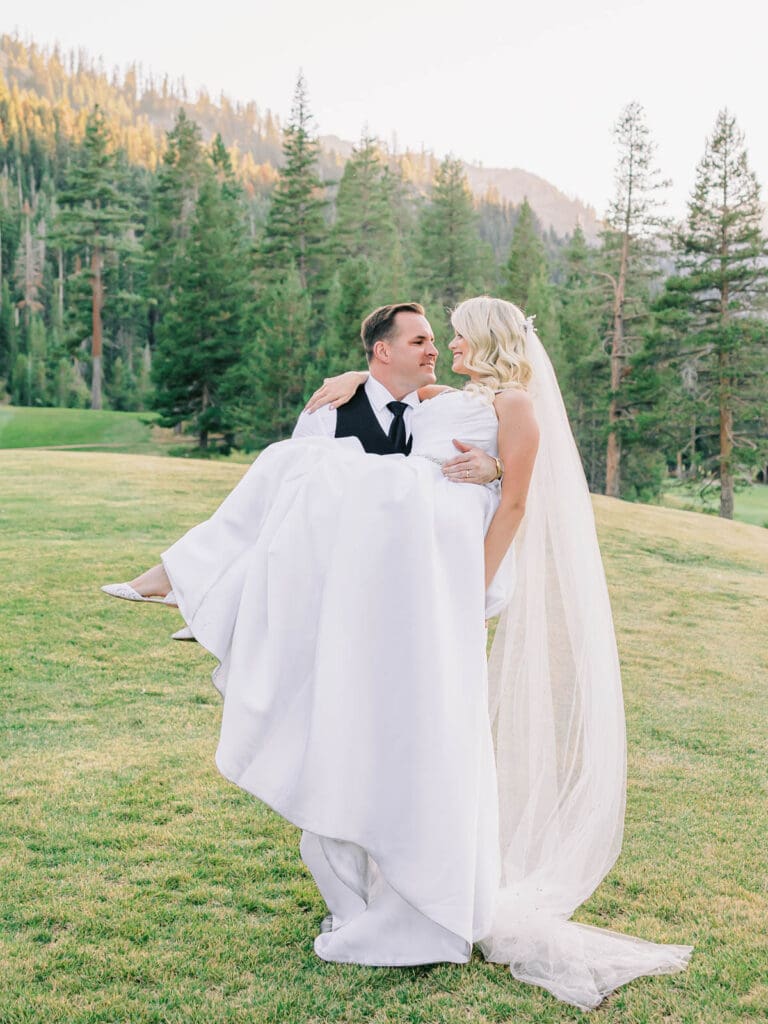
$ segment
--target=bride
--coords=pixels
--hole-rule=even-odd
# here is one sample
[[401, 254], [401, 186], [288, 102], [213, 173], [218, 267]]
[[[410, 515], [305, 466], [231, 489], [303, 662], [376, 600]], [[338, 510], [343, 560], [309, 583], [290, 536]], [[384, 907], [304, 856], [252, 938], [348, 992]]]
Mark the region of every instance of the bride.
[[[194, 635], [219, 661], [213, 680], [225, 699], [216, 763], [223, 774], [304, 830], [301, 852], [332, 912], [314, 947], [323, 960], [390, 966], [441, 961], [468, 962], [475, 941], [487, 959], [508, 964], [513, 975], [583, 1009], [594, 1007], [615, 987], [643, 974], [667, 973], [685, 968], [691, 947], [658, 945], [568, 920], [609, 871], [621, 848], [625, 787], [625, 740], [620, 678], [613, 626], [588, 491], [553, 371], [530, 320], [513, 304], [483, 296], [463, 302], [452, 314], [454, 370], [470, 378], [464, 390], [428, 388], [414, 414], [412, 455], [367, 455], [356, 439], [303, 438], [277, 443], [264, 451], [210, 519], [187, 532], [135, 586], [175, 601]], [[504, 461], [503, 487], [457, 487], [440, 472], [458, 435]], [[486, 672], [484, 619], [503, 609]]]

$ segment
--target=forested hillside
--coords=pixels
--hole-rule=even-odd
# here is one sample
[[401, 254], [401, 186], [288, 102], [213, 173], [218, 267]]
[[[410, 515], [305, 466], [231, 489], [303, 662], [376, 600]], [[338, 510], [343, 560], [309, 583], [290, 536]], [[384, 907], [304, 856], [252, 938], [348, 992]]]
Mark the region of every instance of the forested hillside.
[[[425, 153], [392, 154], [378, 139], [363, 137], [353, 147], [320, 138], [301, 77], [286, 125], [255, 105], [188, 95], [183, 84], [147, 77], [136, 67], [110, 74], [86, 56], [46, 52], [6, 35], [0, 41], [0, 395], [14, 404], [158, 410], [164, 424], [192, 431], [202, 451], [259, 446], [288, 434], [303, 399], [323, 376], [360, 363], [359, 321], [377, 303], [416, 298], [425, 304], [440, 342], [447, 339], [446, 308], [482, 290], [511, 299], [532, 314], [555, 363], [591, 488], [629, 497], [655, 494], [667, 473], [721, 487], [721, 514], [732, 515], [733, 488], [765, 471], [767, 436], [765, 296], [768, 276], [758, 183], [750, 170], [744, 138], [730, 112], [721, 111], [697, 169], [686, 223], [671, 226], [663, 217], [663, 185], [642, 107], [629, 103], [615, 124], [617, 195], [597, 238], [593, 213], [582, 207], [569, 232], [556, 233], [556, 189], [523, 171], [488, 171]], [[531, 189], [512, 204], [502, 192], [515, 186]]]

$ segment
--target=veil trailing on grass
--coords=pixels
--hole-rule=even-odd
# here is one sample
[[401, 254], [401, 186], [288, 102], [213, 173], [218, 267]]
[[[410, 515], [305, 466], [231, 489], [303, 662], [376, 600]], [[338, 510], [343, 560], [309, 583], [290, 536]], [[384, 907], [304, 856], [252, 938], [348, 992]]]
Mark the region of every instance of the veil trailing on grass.
[[693, 947], [658, 944], [569, 921], [573, 911], [593, 893], [614, 863], [621, 849], [626, 787], [626, 741], [620, 671], [612, 617], [588, 487], [552, 366], [529, 317], [526, 323], [526, 355], [534, 371], [529, 389], [540, 428], [540, 442], [521, 528], [513, 546], [516, 580], [514, 597], [501, 616], [489, 660], [489, 698], [498, 773], [502, 878], [493, 927], [479, 944], [487, 960], [506, 963], [517, 979], [544, 987], [560, 999], [586, 1010], [597, 1006], [606, 994], [635, 977], [683, 970]]

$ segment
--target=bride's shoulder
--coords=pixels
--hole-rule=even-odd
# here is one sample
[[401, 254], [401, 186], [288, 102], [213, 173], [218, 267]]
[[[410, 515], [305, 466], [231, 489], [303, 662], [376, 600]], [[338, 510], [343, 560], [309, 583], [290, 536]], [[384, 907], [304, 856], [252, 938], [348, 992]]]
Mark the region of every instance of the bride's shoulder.
[[494, 407], [500, 423], [513, 425], [517, 428], [529, 426], [533, 429], [537, 428], [533, 402], [528, 392], [521, 388], [508, 388], [496, 393], [494, 400]]
[[515, 387], [501, 390], [495, 393], [494, 400], [494, 405], [498, 412], [505, 411], [513, 412], [518, 410], [521, 414], [527, 411], [533, 412], [533, 402], [528, 392], [524, 388]]

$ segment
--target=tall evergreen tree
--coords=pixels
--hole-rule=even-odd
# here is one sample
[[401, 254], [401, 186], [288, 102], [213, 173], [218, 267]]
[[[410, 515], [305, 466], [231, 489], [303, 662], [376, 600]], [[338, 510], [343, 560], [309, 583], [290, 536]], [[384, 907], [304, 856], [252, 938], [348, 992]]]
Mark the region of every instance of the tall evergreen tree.
[[243, 224], [235, 198], [226, 192], [211, 166], [202, 181], [187, 241], [171, 272], [169, 306], [158, 328], [158, 346], [152, 369], [156, 389], [155, 404], [165, 425], [172, 426], [184, 420], [197, 435], [199, 447], [205, 451], [211, 434], [230, 436], [235, 426], [231, 380], [243, 356], [243, 342], [249, 310], [250, 275], [244, 244]]
[[91, 408], [102, 408], [103, 358], [103, 311], [105, 296], [103, 280], [105, 257], [133, 250], [136, 244], [131, 235], [131, 218], [128, 198], [120, 189], [116, 154], [112, 148], [104, 116], [98, 107], [88, 116], [84, 141], [76, 161], [70, 168], [66, 187], [58, 197], [60, 209], [56, 232], [61, 244], [75, 255], [76, 264], [83, 259], [88, 259], [89, 271], [91, 322]]
[[477, 229], [477, 217], [470, 188], [461, 161], [447, 156], [436, 171], [429, 203], [421, 211], [418, 228], [418, 260], [416, 270], [417, 283], [430, 298], [444, 306], [451, 307], [483, 287], [490, 255], [490, 249], [479, 240]]
[[360, 367], [362, 356], [360, 329], [362, 321], [376, 303], [371, 299], [374, 285], [371, 265], [365, 255], [346, 259], [335, 274], [327, 299], [324, 319], [325, 329], [312, 366], [308, 373], [307, 380], [309, 386], [319, 386], [324, 377]]
[[29, 201], [25, 201], [22, 210], [23, 232], [19, 255], [16, 261], [16, 273], [18, 288], [21, 298], [18, 303], [18, 308], [22, 311], [25, 325], [28, 328], [34, 314], [42, 311], [43, 305], [40, 298], [45, 260], [45, 223], [35, 219]]
[[402, 184], [387, 165], [376, 140], [364, 135], [346, 163], [336, 199], [336, 217], [332, 231], [331, 241], [334, 258], [341, 263], [348, 259], [365, 258], [370, 275], [370, 305], [383, 304], [408, 291], [404, 256], [398, 223], [398, 208]]
[[273, 192], [261, 247], [261, 262], [266, 280], [279, 280], [289, 268], [295, 265], [302, 288], [315, 291], [322, 272], [328, 243], [328, 230], [324, 215], [325, 206], [324, 187], [317, 174], [319, 143], [313, 131], [305, 78], [300, 74], [296, 86], [290, 120], [285, 130], [283, 148], [284, 164]]
[[372, 263], [386, 258], [393, 246], [396, 235], [395, 219], [392, 204], [392, 186], [391, 177], [376, 140], [364, 134], [345, 165], [336, 199], [336, 216], [332, 231], [332, 249], [336, 258], [364, 257]]
[[609, 395], [609, 372], [602, 343], [603, 323], [593, 272], [595, 253], [590, 250], [581, 228], [578, 224], [564, 252], [565, 277], [558, 288], [559, 333], [562, 342], [553, 359], [574, 435], [581, 455], [590, 490], [599, 492], [604, 486], [605, 462], [605, 426]]
[[678, 239], [678, 264], [682, 277], [679, 285], [686, 294], [689, 317], [686, 342], [690, 364], [698, 379], [703, 414], [717, 440], [717, 460], [720, 483], [720, 516], [733, 518], [734, 476], [740, 467], [765, 463], [768, 436], [768, 327], [766, 323], [766, 297], [768, 293], [768, 250], [762, 228], [763, 211], [758, 180], [749, 166], [744, 136], [732, 114], [722, 109], [697, 169], [695, 186], [689, 203], [687, 223]]
[[178, 112], [173, 128], [167, 133], [165, 153], [157, 173], [151, 199], [145, 241], [145, 249], [149, 263], [149, 331], [150, 345], [154, 345], [156, 325], [169, 303], [175, 264], [183, 257], [195, 214], [200, 190], [209, 170], [199, 126], [189, 118], [182, 107]]
[[532, 287], [540, 286], [542, 281], [546, 280], [548, 271], [545, 251], [538, 222], [526, 196], [523, 201], [513, 230], [509, 254], [504, 271], [504, 277], [502, 287], [504, 296], [528, 313], [536, 313], [537, 309], [529, 308], [529, 294]]
[[616, 497], [620, 495], [622, 422], [629, 413], [622, 396], [622, 383], [628, 371], [628, 359], [642, 338], [642, 330], [647, 325], [649, 279], [658, 274], [658, 250], [659, 232], [666, 224], [660, 213], [660, 192], [670, 184], [662, 178], [654, 163], [655, 146], [646, 123], [644, 111], [639, 103], [631, 102], [623, 110], [614, 128], [614, 135], [619, 153], [615, 176], [616, 192], [607, 219], [608, 225], [603, 237], [605, 267], [601, 274], [610, 286], [608, 302], [611, 310], [612, 323], [609, 335], [611, 378], [611, 399], [609, 403], [605, 494]]
[[514, 227], [519, 215], [515, 206], [510, 202], [503, 199], [495, 187], [489, 187], [486, 192], [477, 202], [479, 237], [490, 245], [496, 264], [502, 264], [509, 255]]
[[7, 280], [3, 280], [0, 286], [0, 377], [6, 381], [10, 378], [18, 351], [17, 329], [9, 284]]
[[630, 426], [624, 436], [631, 449], [654, 449], [663, 455], [669, 468], [673, 467], [679, 480], [696, 479], [701, 466], [709, 460], [708, 439], [701, 431], [701, 390], [697, 366], [698, 352], [696, 343], [690, 337], [690, 315], [686, 282], [681, 276], [673, 275], [666, 280], [663, 288], [652, 304], [650, 321], [641, 347], [630, 360], [630, 370], [625, 383], [625, 397], [633, 412]]
[[253, 338], [249, 345], [244, 372], [240, 374], [238, 424], [249, 446], [259, 447], [290, 436], [303, 403], [307, 386], [307, 375], [312, 373], [310, 338], [312, 311], [309, 296], [302, 284], [298, 270], [291, 265], [281, 279], [269, 284], [260, 297]]

